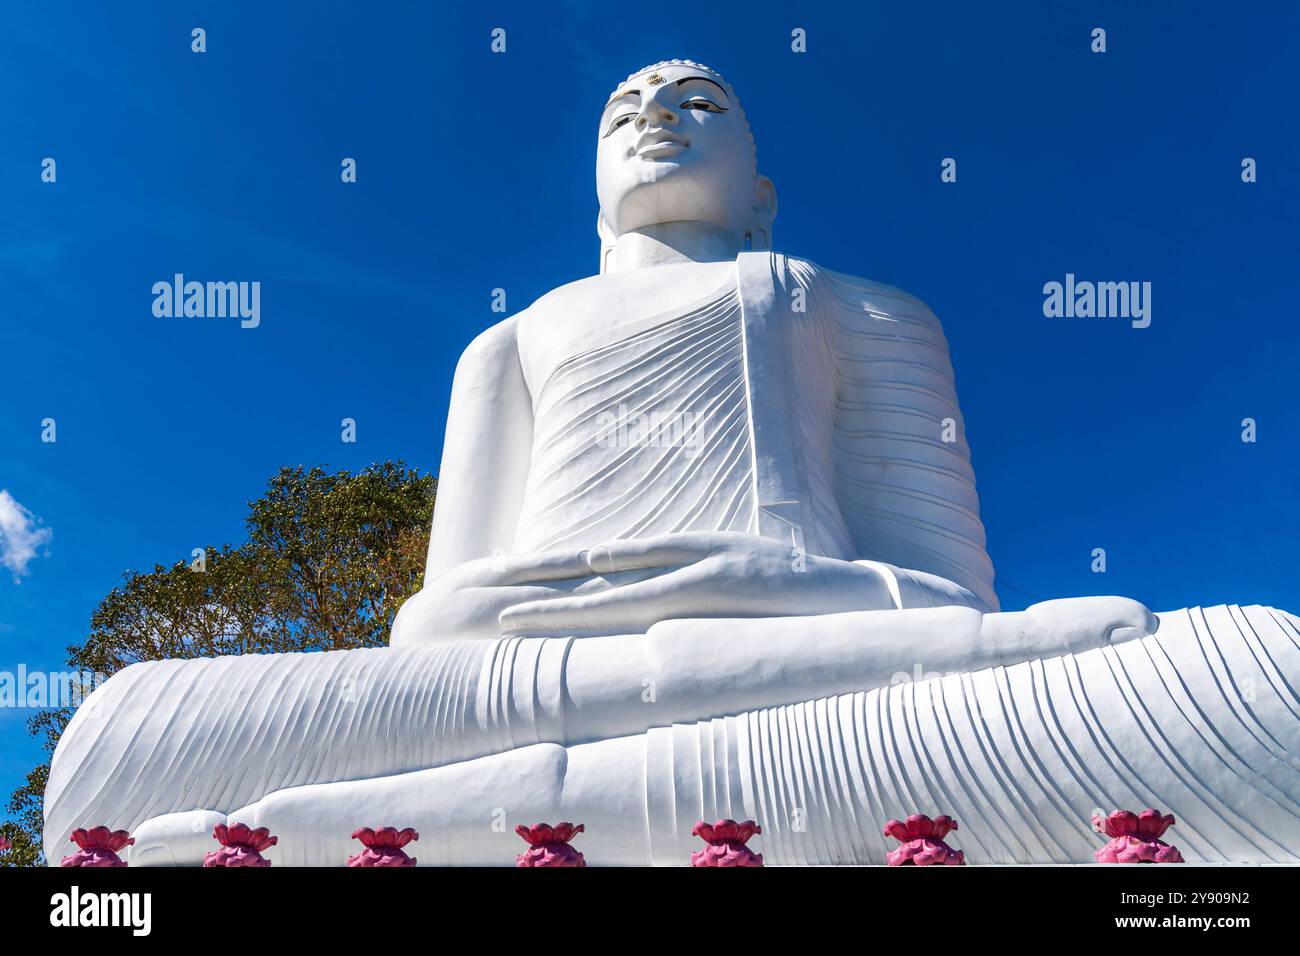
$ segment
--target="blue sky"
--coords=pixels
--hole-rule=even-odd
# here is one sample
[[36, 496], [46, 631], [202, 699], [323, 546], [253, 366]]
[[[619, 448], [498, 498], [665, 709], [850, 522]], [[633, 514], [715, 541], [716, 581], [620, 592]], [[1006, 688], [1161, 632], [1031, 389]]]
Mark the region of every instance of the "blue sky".
[[[1295, 282], [1300, 214], [1294, 98], [1300, 12], [1296, 4], [932, 3], [829, 5], [750, 2], [639, 9], [597, 4], [312, 3], [145, 3], [9, 5], [0, 20], [0, 451], [0, 485], [52, 534], [19, 583], [0, 569], [0, 670], [61, 668], [66, 645], [84, 640], [91, 610], [125, 571], [188, 558], [192, 547], [240, 540], [246, 504], [282, 464], [354, 468], [393, 457], [436, 471], [452, 371], [461, 349], [493, 320], [491, 290], [504, 287], [511, 311], [597, 267], [593, 161], [598, 114], [611, 87], [636, 68], [665, 57], [692, 57], [722, 71], [738, 89], [757, 139], [760, 167], [778, 186], [777, 247], [827, 266], [901, 286], [928, 301], [947, 327], [1003, 606], [1021, 608], [1033, 598], [1105, 593], [1129, 594], [1157, 610], [1231, 601], [1300, 609], [1300, 586], [1290, 548], [1300, 532], [1300, 406], [1295, 399]], [[151, 286], [179, 271], [194, 279], [261, 281], [261, 324], [153, 317]], [[1081, 279], [1152, 282], [1152, 323], [1044, 318], [1042, 285], [1069, 272]], [[0, 796], [41, 756], [22, 730], [27, 711], [0, 709]], [[358, 183], [340, 183], [341, 158], [357, 158]], [[942, 158], [958, 159], [958, 182], [940, 183]], [[1090, 30], [1107, 29], [1108, 52], [1090, 53]], [[507, 29], [507, 53], [489, 52], [492, 28]], [[340, 442], [341, 418], [357, 420], [357, 444]], [[207, 53], [190, 52], [191, 28], [207, 29]], [[807, 29], [808, 53], [790, 52], [792, 28]], [[1257, 159], [1259, 182], [1241, 182], [1242, 157]], [[57, 159], [57, 183], [40, 182], [42, 158]], [[1108, 573], [1091, 573], [1091, 550], [1106, 548]], [[57, 443], [41, 443], [41, 419], [57, 419]], [[1240, 441], [1242, 418], [1257, 419], [1258, 442]]]

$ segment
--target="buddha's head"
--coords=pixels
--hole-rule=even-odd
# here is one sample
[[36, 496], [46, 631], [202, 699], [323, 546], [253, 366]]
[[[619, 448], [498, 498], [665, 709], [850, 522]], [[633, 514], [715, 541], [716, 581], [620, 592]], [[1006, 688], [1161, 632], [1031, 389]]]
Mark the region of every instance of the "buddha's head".
[[704, 222], [734, 234], [738, 248], [770, 249], [771, 225], [776, 213], [776, 192], [770, 180], [758, 174], [754, 141], [736, 94], [719, 73], [686, 59], [660, 62], [636, 72], [614, 90], [603, 111], [600, 122], [597, 161], [597, 189], [601, 212], [597, 226], [605, 253], [626, 233], [673, 222]]

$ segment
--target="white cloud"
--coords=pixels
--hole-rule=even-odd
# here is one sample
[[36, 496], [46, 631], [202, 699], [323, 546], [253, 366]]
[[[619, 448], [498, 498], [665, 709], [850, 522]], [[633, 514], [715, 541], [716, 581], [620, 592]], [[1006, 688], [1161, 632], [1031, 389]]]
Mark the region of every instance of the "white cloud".
[[12, 497], [7, 490], [0, 489], [0, 563], [12, 573], [15, 583], [27, 572], [27, 566], [52, 539], [52, 530], [38, 526], [40, 520]]

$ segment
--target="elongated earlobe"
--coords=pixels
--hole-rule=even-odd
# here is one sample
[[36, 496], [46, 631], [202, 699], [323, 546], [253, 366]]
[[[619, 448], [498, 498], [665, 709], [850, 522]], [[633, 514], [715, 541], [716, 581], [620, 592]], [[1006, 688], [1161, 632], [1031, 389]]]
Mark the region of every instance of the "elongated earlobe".
[[755, 182], [754, 223], [748, 233], [751, 249], [760, 250], [772, 248], [771, 239], [771, 228], [777, 212], [777, 200], [775, 186], [767, 176], [758, 176]]
[[600, 264], [600, 274], [604, 274], [612, 270], [616, 242], [617, 238], [605, 219], [603, 213], [599, 213], [597, 224], [598, 235], [601, 241]]

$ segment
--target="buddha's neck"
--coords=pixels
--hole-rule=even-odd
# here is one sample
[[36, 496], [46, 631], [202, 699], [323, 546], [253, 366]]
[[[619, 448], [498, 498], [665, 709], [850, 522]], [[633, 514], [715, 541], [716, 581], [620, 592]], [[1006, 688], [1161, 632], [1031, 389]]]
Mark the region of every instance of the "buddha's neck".
[[698, 262], [713, 262], [734, 260], [740, 250], [739, 238], [732, 232], [713, 224], [700, 221], [676, 221], [648, 226], [623, 234], [618, 238], [607, 271], [619, 272], [659, 265], [691, 261]]

